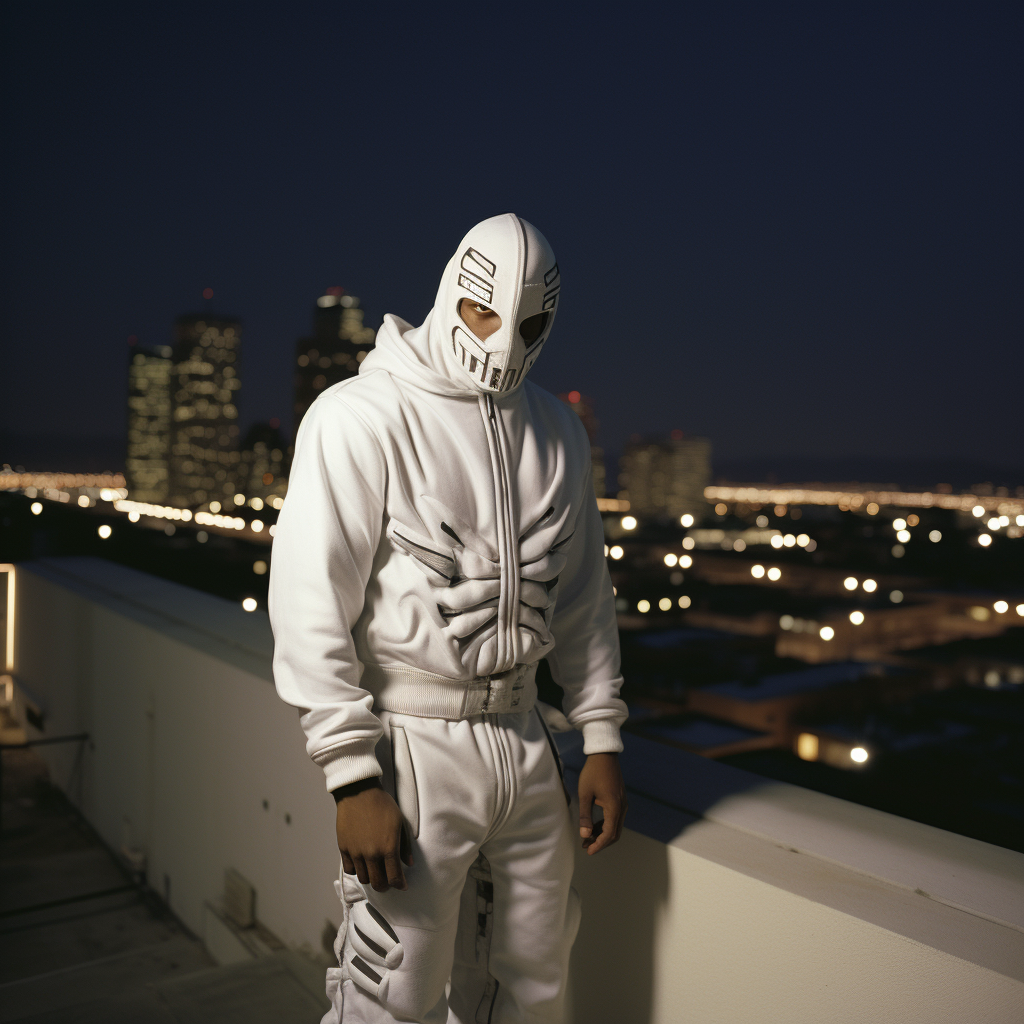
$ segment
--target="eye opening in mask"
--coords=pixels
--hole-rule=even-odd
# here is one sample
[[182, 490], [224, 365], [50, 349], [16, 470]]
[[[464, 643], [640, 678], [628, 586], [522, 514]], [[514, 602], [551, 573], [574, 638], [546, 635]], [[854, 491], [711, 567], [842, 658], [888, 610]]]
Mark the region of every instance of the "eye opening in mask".
[[483, 303], [476, 300], [463, 298], [458, 301], [457, 310], [460, 317], [474, 335], [482, 341], [500, 329], [502, 321], [498, 313]]
[[538, 340], [543, 333], [546, 327], [550, 317], [550, 313], [545, 311], [526, 318], [519, 326], [519, 333], [527, 345], [531, 345]]

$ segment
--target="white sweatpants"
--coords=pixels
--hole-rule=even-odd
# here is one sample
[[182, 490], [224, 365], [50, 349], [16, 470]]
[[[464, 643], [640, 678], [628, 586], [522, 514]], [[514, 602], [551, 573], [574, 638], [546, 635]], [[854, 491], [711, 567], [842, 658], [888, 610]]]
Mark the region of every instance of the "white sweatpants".
[[426, 1024], [562, 1024], [569, 955], [579, 922], [578, 896], [571, 888], [573, 831], [556, 757], [537, 708], [525, 713], [477, 716], [457, 722], [381, 712], [386, 733], [376, 751], [385, 773], [383, 783], [397, 798], [412, 840], [414, 867], [405, 869], [409, 890], [378, 893], [346, 874], [336, 883], [345, 916], [335, 946], [340, 966], [327, 971], [327, 992], [333, 1003], [322, 1024], [384, 1024], [398, 1020]]

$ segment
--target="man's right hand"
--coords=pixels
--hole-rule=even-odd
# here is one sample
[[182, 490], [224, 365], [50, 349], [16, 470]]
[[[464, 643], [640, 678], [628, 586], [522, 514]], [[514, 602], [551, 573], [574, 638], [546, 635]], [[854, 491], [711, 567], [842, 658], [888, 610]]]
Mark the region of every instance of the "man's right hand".
[[413, 860], [400, 809], [393, 798], [381, 787], [379, 778], [369, 778], [332, 791], [337, 803], [337, 837], [344, 873], [356, 875], [361, 883], [370, 884], [375, 891], [384, 892], [391, 888], [406, 890], [407, 884], [401, 863], [412, 866]]

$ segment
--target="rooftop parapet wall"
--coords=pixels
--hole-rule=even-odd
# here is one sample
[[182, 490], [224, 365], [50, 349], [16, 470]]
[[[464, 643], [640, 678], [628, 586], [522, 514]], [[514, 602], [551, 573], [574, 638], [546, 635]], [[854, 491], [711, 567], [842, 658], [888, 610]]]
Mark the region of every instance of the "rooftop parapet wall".
[[[573, 960], [573, 1020], [665, 1024], [680, 1022], [910, 1022], [1017, 1021], [1024, 1013], [1024, 855], [757, 776], [631, 735], [622, 762], [630, 797], [629, 826], [620, 844], [594, 859], [579, 855], [575, 883], [583, 898], [583, 921]], [[280, 702], [270, 682], [271, 635], [263, 614], [96, 559], [52, 559], [17, 567], [16, 676], [47, 704], [47, 733], [88, 731], [93, 740], [77, 763], [70, 753], [45, 747], [54, 776], [114, 849], [129, 845], [145, 851], [149, 882], [201, 936], [204, 904], [218, 898], [226, 867], [238, 870], [257, 888], [256, 917], [290, 944], [319, 948], [326, 923], [340, 920], [332, 886], [337, 867], [332, 804], [319, 771], [307, 760], [295, 712]], [[559, 737], [571, 787], [582, 761], [577, 735]]]

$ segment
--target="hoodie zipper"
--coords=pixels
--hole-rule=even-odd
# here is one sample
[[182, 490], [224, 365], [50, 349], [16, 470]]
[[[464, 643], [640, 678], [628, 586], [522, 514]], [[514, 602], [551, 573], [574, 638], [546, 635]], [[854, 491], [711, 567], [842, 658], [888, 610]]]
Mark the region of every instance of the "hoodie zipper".
[[487, 433], [495, 495], [497, 522], [500, 585], [498, 611], [497, 651], [494, 675], [515, 667], [519, 656], [517, 618], [519, 598], [519, 553], [515, 527], [514, 491], [511, 479], [511, 459], [505, 432], [491, 394], [484, 394], [482, 411]]

